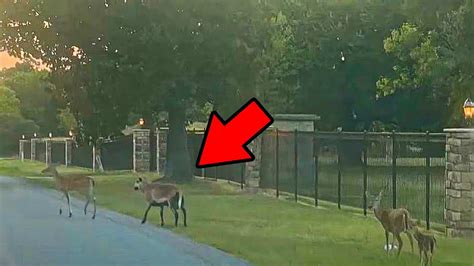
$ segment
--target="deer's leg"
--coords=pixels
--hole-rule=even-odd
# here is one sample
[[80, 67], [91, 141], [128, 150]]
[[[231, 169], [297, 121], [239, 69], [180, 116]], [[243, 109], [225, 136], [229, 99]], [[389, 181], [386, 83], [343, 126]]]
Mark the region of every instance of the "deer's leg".
[[[66, 192], [65, 191], [60, 199], [61, 202], [66, 195]], [[61, 204], [59, 210], [59, 215], [62, 215], [62, 209]]]
[[423, 262], [422, 251], [422, 247], [421, 243], [418, 243], [419, 254], [420, 260], [421, 265]]
[[184, 219], [184, 225], [186, 228], [187, 224], [187, 219], [186, 214], [187, 216], [186, 210], [183, 205], [182, 205], [181, 209], [183, 213]]
[[150, 202], [146, 210], [143, 218], [141, 223], [144, 224], [146, 222], [148, 213], [150, 209], [152, 206], [152, 205]]
[[178, 226], [178, 222], [179, 216], [178, 212], [176, 208], [172, 207], [173, 212], [174, 214], [175, 220], [175, 224], [176, 228]]
[[72, 212], [71, 208], [70, 199], [69, 192], [66, 192], [66, 196], [68, 205], [69, 213], [69, 217], [72, 217]]
[[389, 249], [388, 245], [389, 239], [389, 233], [386, 229], [385, 232], [386, 246], [387, 255], [389, 253]]
[[88, 214], [87, 213], [87, 208], [90, 201], [90, 196], [87, 196], [87, 200], [84, 207], [84, 215]]
[[403, 244], [400, 234], [395, 234], [396, 237], [399, 245], [399, 247], [397, 255], [398, 256], [400, 255], [403, 245]]
[[413, 254], [414, 252], [413, 237], [410, 232], [406, 231], [407, 236], [409, 240], [411, 246], [411, 250]]
[[92, 183], [90, 187], [90, 197], [92, 198], [93, 204], [94, 209], [92, 219], [95, 219], [96, 213], [96, 199], [93, 186], [93, 183], [91, 182]]
[[162, 204], [160, 207], [160, 212], [161, 222], [161, 226], [164, 226], [164, 222], [163, 213], [164, 206]]

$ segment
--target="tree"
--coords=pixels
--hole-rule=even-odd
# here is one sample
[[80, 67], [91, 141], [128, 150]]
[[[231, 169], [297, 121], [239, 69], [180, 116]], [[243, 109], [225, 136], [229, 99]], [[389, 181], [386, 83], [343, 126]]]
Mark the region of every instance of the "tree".
[[53, 86], [48, 80], [48, 71], [36, 71], [30, 64], [24, 63], [22, 64], [18, 64], [13, 68], [4, 70], [0, 72], [0, 84], [3, 84], [15, 92], [16, 95], [20, 101], [20, 108], [22, 116], [33, 121], [40, 126], [40, 132], [44, 134], [51, 132], [60, 133], [64, 134], [64, 132], [57, 132], [57, 117], [56, 119], [57, 106], [56, 102], [52, 94]]
[[[408, 110], [418, 113], [418, 116], [406, 116], [404, 124], [411, 128], [420, 128], [420, 123], [425, 129], [438, 130], [446, 125], [455, 126], [460, 124], [462, 120], [460, 109], [465, 98], [473, 94], [474, 76], [473, 77], [474, 65], [473, 47], [474, 36], [473, 11], [471, 2], [467, 1], [456, 10], [450, 12], [431, 30], [421, 30], [425, 28], [414, 24], [404, 24], [398, 29], [394, 30], [384, 42], [385, 51], [396, 58], [397, 62], [389, 76], [382, 77], [377, 84], [379, 97], [387, 97], [412, 99], [404, 103], [412, 102], [403, 106]], [[420, 116], [431, 118], [420, 122]]]
[[215, 108], [221, 108], [224, 113], [245, 100], [248, 95], [252, 95], [252, 84], [256, 72], [252, 66], [259, 41], [254, 21], [259, 21], [257, 4], [252, 1], [220, 1], [214, 0], [184, 1], [109, 1], [105, 2], [76, 0], [70, 1], [14, 1], [5, 4], [5, 12], [0, 15], [0, 30], [4, 37], [0, 42], [0, 47], [19, 57], [41, 59], [51, 70], [51, 79], [55, 86], [55, 94], [62, 97], [76, 117], [83, 137], [91, 136], [96, 139], [100, 136], [118, 132], [124, 127], [130, 113], [142, 114], [145, 119], [152, 122], [159, 111], [167, 111], [169, 115], [169, 126], [167, 176], [178, 179], [190, 179], [192, 174], [185, 133], [186, 109], [194, 103], [201, 105], [210, 101]]
[[20, 114], [20, 102], [18, 98], [16, 97], [15, 92], [4, 86], [0, 86], [0, 114], [16, 115], [19, 116]]

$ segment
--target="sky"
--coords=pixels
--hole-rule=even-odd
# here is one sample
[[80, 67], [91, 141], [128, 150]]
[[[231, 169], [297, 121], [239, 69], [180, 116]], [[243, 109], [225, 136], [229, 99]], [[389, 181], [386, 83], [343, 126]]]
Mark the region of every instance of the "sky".
[[0, 70], [6, 68], [14, 67], [17, 62], [19, 62], [19, 60], [15, 58], [8, 55], [8, 53], [4, 52], [0, 52]]

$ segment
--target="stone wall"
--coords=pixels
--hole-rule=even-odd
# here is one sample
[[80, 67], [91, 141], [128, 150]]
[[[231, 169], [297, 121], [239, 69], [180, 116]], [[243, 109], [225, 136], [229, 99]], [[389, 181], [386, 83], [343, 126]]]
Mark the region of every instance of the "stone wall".
[[150, 129], [133, 129], [133, 163], [134, 171], [139, 172], [148, 172], [150, 169], [150, 145], [149, 140], [150, 142]]
[[447, 136], [446, 149], [446, 191], [445, 214], [445, 218], [447, 229], [447, 235], [453, 237], [457, 237], [474, 238], [474, 181], [474, 129], [446, 129]]

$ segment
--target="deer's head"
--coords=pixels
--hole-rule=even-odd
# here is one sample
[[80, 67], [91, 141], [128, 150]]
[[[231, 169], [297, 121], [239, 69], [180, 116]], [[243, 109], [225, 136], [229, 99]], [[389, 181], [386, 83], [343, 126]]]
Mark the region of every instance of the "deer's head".
[[378, 209], [380, 206], [381, 201], [385, 192], [388, 188], [388, 185], [387, 185], [376, 195], [370, 195], [367, 190], [366, 193], [366, 194], [368, 201], [368, 206], [367, 206], [369, 210], [376, 209]]
[[142, 176], [138, 176], [138, 177], [135, 181], [134, 186], [134, 190], [143, 190], [144, 185], [148, 183], [148, 182], [146, 178]]
[[56, 169], [58, 165], [56, 164], [50, 164], [49, 166], [41, 171], [42, 174], [49, 174], [54, 175], [58, 173]]

